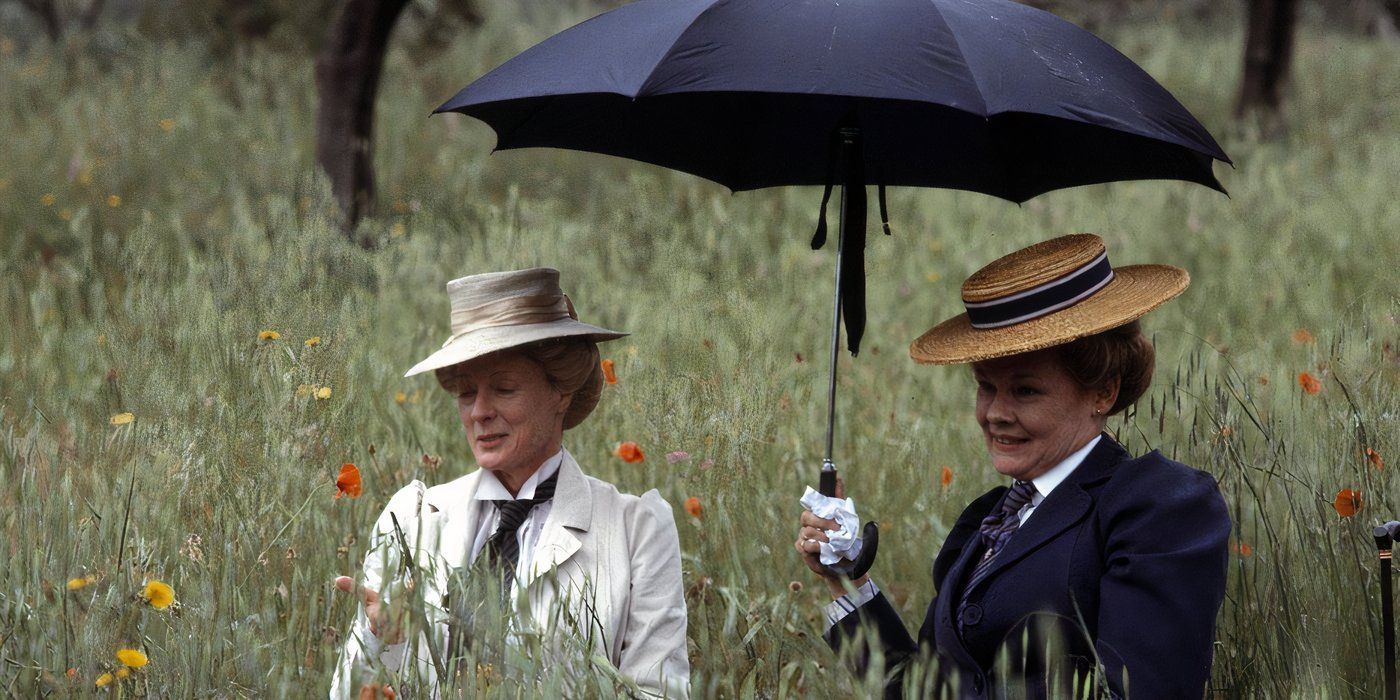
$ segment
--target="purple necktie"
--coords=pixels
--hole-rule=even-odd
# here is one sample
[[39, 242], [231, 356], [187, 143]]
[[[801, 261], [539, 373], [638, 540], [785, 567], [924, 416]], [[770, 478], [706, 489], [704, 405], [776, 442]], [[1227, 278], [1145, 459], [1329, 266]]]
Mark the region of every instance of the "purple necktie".
[[1025, 505], [1029, 504], [1036, 493], [1034, 483], [1026, 481], [1016, 481], [1006, 495], [997, 511], [984, 518], [980, 526], [980, 539], [986, 550], [964, 587], [964, 596], [985, 576], [997, 554], [1002, 550], [1020, 526], [1019, 513]]

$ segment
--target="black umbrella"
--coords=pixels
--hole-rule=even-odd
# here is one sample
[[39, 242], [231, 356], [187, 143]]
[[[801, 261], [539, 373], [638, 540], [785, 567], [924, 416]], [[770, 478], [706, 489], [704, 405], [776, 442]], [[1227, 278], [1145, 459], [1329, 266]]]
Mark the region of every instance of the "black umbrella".
[[[436, 111], [458, 111], [484, 120], [498, 133], [497, 149], [548, 146], [617, 155], [696, 174], [738, 191], [778, 185], [826, 185], [814, 248], [826, 241], [824, 210], [832, 185], [842, 184], [835, 320], [845, 319], [850, 352], [857, 353], [865, 322], [863, 258], [867, 184], [878, 185], [881, 220], [885, 222], [884, 186], [905, 185], [972, 190], [1019, 202], [1057, 188], [1130, 179], [1181, 179], [1224, 191], [1212, 173], [1212, 161], [1229, 159], [1195, 118], [1136, 64], [1091, 34], [1046, 12], [1005, 0], [639, 0], [551, 36], [466, 87]], [[831, 494], [837, 475], [831, 458], [839, 324], [833, 330], [828, 426], [821, 491]], [[856, 568], [862, 573], [876, 550], [869, 543]]]

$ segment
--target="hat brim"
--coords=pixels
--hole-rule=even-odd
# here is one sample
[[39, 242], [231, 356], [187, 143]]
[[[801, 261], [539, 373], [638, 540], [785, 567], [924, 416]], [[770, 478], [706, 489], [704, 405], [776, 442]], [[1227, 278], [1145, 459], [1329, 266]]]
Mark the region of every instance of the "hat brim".
[[554, 338], [583, 337], [599, 342], [625, 337], [628, 333], [609, 330], [569, 319], [552, 322], [482, 328], [448, 341], [443, 347], [415, 365], [404, 376], [406, 377], [468, 361], [496, 352]]
[[1114, 268], [1114, 279], [1095, 294], [1065, 309], [1013, 325], [991, 329], [974, 329], [965, 312], [931, 328], [911, 343], [910, 356], [920, 364], [963, 364], [1034, 351], [1058, 345], [1129, 323], [1182, 293], [1189, 284], [1189, 275], [1185, 270], [1167, 265], [1132, 265]]

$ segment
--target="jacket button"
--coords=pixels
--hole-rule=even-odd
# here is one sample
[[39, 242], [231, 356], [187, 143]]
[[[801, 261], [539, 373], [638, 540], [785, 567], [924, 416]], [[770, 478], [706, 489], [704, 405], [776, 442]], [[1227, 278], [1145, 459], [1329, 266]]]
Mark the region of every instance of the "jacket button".
[[960, 611], [960, 620], [964, 627], [969, 627], [978, 625], [982, 619], [983, 615], [983, 611], [980, 605], [974, 603], [968, 605]]

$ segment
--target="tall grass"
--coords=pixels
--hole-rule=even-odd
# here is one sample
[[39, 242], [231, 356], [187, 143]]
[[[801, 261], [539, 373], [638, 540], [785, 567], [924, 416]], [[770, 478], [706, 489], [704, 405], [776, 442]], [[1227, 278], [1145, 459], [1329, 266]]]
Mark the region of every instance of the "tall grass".
[[[485, 126], [454, 116], [424, 117], [463, 83], [578, 16], [572, 10], [503, 12], [447, 53], [420, 65], [391, 52], [378, 105], [378, 162], [384, 214], [366, 225], [382, 246], [370, 253], [346, 242], [330, 224], [331, 197], [311, 164], [314, 89], [306, 60], [261, 50], [217, 58], [200, 47], [127, 39], [103, 57], [36, 47], [0, 54], [0, 319], [0, 688], [10, 695], [86, 691], [124, 645], [146, 649], [152, 663], [121, 687], [160, 696], [304, 696], [323, 691], [354, 606], [331, 590], [332, 576], [357, 570], [369, 526], [390, 494], [413, 477], [440, 483], [474, 468], [452, 405], [430, 380], [400, 374], [443, 339], [448, 314], [442, 283], [463, 274], [540, 264], [558, 267], [583, 319], [634, 334], [602, 347], [620, 374], [594, 415], [565, 439], [587, 472], [637, 493], [655, 486], [677, 508], [689, 602], [694, 689], [701, 695], [830, 695], [870, 689], [841, 669], [820, 640], [822, 596], [790, 547], [802, 485], [814, 482], [821, 450], [832, 255], [806, 248], [820, 192], [798, 187], [734, 195], [705, 181], [629, 162], [554, 150], [487, 155], [494, 140]], [[1241, 42], [1237, 32], [1164, 23], [1117, 28], [1112, 38], [1212, 126], [1237, 164], [1219, 171], [1231, 197], [1175, 182], [1120, 183], [1049, 194], [1019, 207], [970, 193], [905, 189], [889, 193], [895, 234], [869, 242], [870, 326], [860, 358], [842, 357], [836, 457], [864, 515], [881, 521], [886, 540], [873, 574], [913, 625], [933, 593], [927, 566], [962, 506], [998, 482], [983, 461], [966, 370], [914, 366], [904, 348], [930, 324], [959, 311], [957, 283], [983, 263], [1025, 244], [1077, 230], [1104, 235], [1115, 263], [1167, 262], [1192, 271], [1192, 289], [1146, 319], [1159, 350], [1158, 375], [1137, 411], [1109, 426], [1134, 453], [1155, 449], [1216, 475], [1237, 523], [1227, 600], [1220, 616], [1213, 687], [1230, 696], [1368, 696], [1380, 686], [1377, 573], [1368, 529], [1397, 512], [1392, 473], [1400, 447], [1399, 207], [1394, 206], [1394, 164], [1400, 161], [1400, 55], [1391, 47], [1310, 27], [1301, 33], [1291, 132], [1267, 142], [1228, 119]], [[179, 612], [144, 609], [131, 598], [149, 578], [174, 585]], [[362, 466], [366, 495], [336, 501], [332, 481], [343, 461]], [[1342, 519], [1331, 504], [1341, 488], [1362, 491], [1361, 513]], [[618, 440], [639, 441], [647, 460], [631, 466], [611, 455]], [[1299, 388], [1300, 371], [1322, 380], [1315, 396]], [[93, 574], [98, 582], [69, 592], [65, 580]], [[1393, 461], [1382, 470], [1365, 458], [1365, 448]], [[503, 681], [486, 690], [512, 696], [520, 687]], [[700, 518], [678, 507], [698, 497]], [[562, 687], [556, 672], [534, 690]]]

